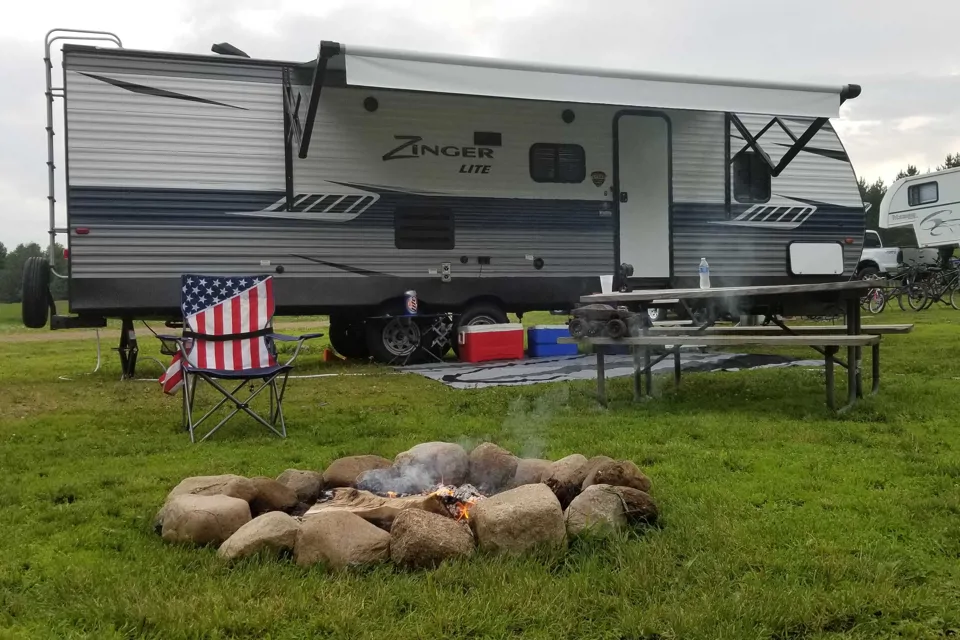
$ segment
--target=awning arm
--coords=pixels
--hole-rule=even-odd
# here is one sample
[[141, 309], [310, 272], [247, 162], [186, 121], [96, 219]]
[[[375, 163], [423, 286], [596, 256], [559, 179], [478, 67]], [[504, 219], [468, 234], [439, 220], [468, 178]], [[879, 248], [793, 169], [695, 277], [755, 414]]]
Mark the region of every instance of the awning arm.
[[[323, 41], [320, 45], [317, 59], [312, 65], [312, 78], [305, 93], [294, 88], [294, 74], [304, 67], [288, 67], [283, 70], [283, 80], [284, 108], [290, 122], [286, 143], [296, 143], [298, 157], [302, 159], [307, 157], [321, 92], [325, 82], [328, 60], [341, 53], [341, 46], [335, 42]], [[306, 101], [306, 112], [301, 122], [300, 111]]]
[[[815, 118], [807, 129], [798, 137], [780, 117], [773, 117], [754, 137], [735, 113], [727, 113], [729, 118], [747, 144], [728, 161], [732, 163], [740, 155], [750, 149], [763, 159], [769, 167], [773, 177], [779, 176], [828, 121], [826, 117]], [[759, 146], [759, 139], [776, 123], [791, 139], [793, 143], [782, 156], [779, 162], [775, 166], [769, 155]], [[845, 85], [840, 94], [841, 104], [860, 95], [861, 87], [855, 84]]]

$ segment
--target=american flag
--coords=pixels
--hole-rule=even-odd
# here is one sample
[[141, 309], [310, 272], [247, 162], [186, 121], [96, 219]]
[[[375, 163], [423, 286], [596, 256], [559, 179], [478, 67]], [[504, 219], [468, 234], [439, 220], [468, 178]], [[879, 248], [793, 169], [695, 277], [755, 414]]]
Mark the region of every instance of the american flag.
[[[223, 336], [243, 334], [263, 330], [270, 326], [274, 312], [274, 303], [271, 276], [241, 276], [227, 277], [183, 275], [181, 285], [181, 306], [187, 330], [199, 334]], [[189, 363], [196, 368], [234, 371], [274, 366], [277, 362], [265, 336], [234, 340], [218, 341], [195, 339], [186, 343]], [[159, 379], [165, 393], [175, 394], [183, 383], [183, 374], [181, 364], [182, 355], [178, 353], [167, 370]]]

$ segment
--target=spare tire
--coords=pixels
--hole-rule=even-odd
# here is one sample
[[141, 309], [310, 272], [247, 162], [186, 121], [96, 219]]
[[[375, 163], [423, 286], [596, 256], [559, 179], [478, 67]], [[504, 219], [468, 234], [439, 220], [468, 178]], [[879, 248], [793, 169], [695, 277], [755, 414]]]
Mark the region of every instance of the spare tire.
[[46, 259], [42, 257], [31, 257], [26, 260], [23, 270], [21, 302], [22, 318], [23, 324], [29, 328], [42, 328], [47, 324], [50, 298], [49, 288], [50, 278], [50, 268]]

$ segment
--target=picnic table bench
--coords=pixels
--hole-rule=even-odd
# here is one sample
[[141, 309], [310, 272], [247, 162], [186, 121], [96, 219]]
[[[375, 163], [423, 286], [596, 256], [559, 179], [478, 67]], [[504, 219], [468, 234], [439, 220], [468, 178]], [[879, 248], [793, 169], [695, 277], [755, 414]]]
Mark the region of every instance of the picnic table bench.
[[[806, 346], [816, 350], [824, 357], [827, 405], [839, 413], [849, 410], [863, 394], [861, 375], [862, 348], [870, 347], [872, 352], [872, 395], [878, 393], [880, 381], [879, 345], [882, 335], [910, 333], [913, 324], [861, 325], [860, 297], [872, 284], [861, 281], [804, 284], [801, 285], [761, 286], [637, 291], [583, 296], [580, 302], [595, 303], [632, 304], [644, 310], [666, 298], [679, 299], [686, 307], [688, 299], [727, 304], [733, 301], [747, 308], [761, 308], [765, 305], [775, 305], [785, 297], [827, 300], [846, 306], [846, 321], [844, 325], [788, 326], [775, 312], [767, 313], [767, 319], [773, 322], [773, 326], [715, 326], [716, 316], [704, 323], [679, 326], [657, 326], [644, 322], [639, 336], [617, 339], [602, 337], [569, 338], [563, 342], [578, 342], [592, 346], [597, 356], [598, 399], [605, 405], [604, 353], [612, 345], [627, 345], [633, 354], [634, 368], [634, 398], [639, 401], [644, 395], [641, 378], [645, 379], [647, 395], [652, 395], [652, 367], [672, 354], [674, 358], [674, 376], [676, 385], [680, 382], [680, 347], [685, 346], [717, 347], [747, 345], [774, 346]], [[842, 407], [836, 407], [834, 364], [847, 368], [848, 400]], [[651, 349], [656, 347], [668, 349], [651, 362]], [[847, 348], [847, 362], [836, 357], [841, 348]]]

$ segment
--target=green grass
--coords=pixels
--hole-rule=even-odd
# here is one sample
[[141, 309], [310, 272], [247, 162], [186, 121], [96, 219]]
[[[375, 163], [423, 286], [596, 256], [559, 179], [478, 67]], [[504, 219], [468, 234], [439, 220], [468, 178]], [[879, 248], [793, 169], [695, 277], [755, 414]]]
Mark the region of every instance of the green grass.
[[[118, 382], [119, 364], [108, 350], [102, 371], [92, 377], [93, 341], [18, 340], [12, 328], [19, 311], [0, 306], [0, 494], [0, 638], [535, 638], [686, 639], [941, 638], [960, 630], [960, 436], [954, 402], [960, 377], [957, 312], [885, 313], [880, 322], [918, 322], [915, 334], [884, 339], [884, 384], [880, 395], [839, 419], [824, 408], [821, 372], [785, 370], [687, 375], [678, 393], [660, 379], [661, 399], [634, 406], [627, 379], [610, 381], [611, 408], [597, 407], [591, 382], [461, 392], [374, 366], [322, 363], [318, 344], [304, 354], [298, 373], [351, 372], [367, 375], [293, 380], [286, 405], [290, 437], [280, 442], [245, 419], [231, 423], [207, 443], [193, 446], [178, 428], [180, 405], [149, 382]], [[605, 454], [634, 460], [652, 477], [663, 526], [616, 541], [576, 543], [566, 555], [510, 559], [483, 556], [428, 572], [408, 572], [387, 566], [337, 575], [259, 559], [224, 567], [212, 550], [166, 546], [151, 530], [153, 516], [168, 490], [186, 475], [225, 473], [277, 475], [287, 467], [321, 469], [338, 456], [359, 453], [395, 454], [418, 442], [439, 439], [470, 443], [491, 439], [525, 455]], [[143, 351], [156, 353], [156, 340], [143, 339]], [[141, 373], [157, 374], [145, 360]], [[117, 331], [104, 332], [113, 347]]]

